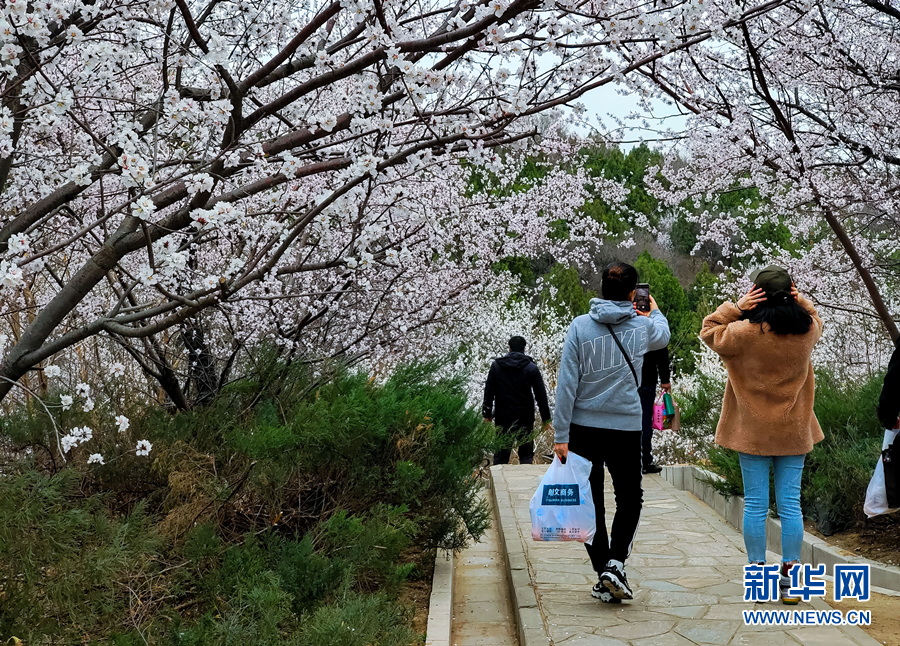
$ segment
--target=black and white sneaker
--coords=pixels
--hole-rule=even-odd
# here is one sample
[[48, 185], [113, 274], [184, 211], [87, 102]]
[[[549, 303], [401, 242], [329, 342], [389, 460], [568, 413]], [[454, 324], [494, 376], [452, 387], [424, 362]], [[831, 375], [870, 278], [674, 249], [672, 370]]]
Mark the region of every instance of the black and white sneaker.
[[602, 583], [598, 582], [593, 587], [591, 593], [593, 597], [598, 599], [605, 603], [621, 603], [621, 599], [615, 597], [604, 587]]
[[624, 570], [624, 564], [620, 561], [611, 559], [607, 564], [606, 569], [600, 574], [600, 582], [616, 599], [633, 599], [633, 593], [628, 585]]

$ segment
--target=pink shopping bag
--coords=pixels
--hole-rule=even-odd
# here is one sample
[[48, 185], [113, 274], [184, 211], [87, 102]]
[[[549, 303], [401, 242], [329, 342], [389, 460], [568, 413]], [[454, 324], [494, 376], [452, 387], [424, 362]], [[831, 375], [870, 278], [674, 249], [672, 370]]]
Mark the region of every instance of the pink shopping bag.
[[656, 430], [664, 430], [666, 427], [666, 414], [665, 407], [663, 400], [664, 393], [662, 391], [654, 402], [653, 409], [652, 428]]

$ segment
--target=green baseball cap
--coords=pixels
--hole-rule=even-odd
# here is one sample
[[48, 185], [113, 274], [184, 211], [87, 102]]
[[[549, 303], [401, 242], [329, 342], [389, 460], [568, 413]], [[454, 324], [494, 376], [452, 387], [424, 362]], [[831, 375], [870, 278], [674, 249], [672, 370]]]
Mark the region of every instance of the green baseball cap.
[[751, 281], [758, 287], [763, 289], [767, 294], [775, 294], [779, 292], [785, 292], [790, 293], [793, 282], [787, 271], [781, 267], [775, 265], [771, 265], [764, 268], [755, 270], [750, 276]]

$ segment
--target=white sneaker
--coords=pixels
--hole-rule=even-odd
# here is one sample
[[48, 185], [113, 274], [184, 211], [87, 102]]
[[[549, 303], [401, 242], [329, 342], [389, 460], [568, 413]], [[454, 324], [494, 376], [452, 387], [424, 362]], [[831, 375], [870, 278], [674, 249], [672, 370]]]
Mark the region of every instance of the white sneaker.
[[633, 599], [633, 593], [628, 585], [624, 569], [624, 563], [620, 561], [611, 559], [600, 576], [600, 582], [616, 599]]
[[610, 591], [606, 589], [602, 583], [598, 582], [593, 587], [591, 593], [593, 597], [598, 599], [605, 603], [621, 603], [621, 599], [614, 597]]

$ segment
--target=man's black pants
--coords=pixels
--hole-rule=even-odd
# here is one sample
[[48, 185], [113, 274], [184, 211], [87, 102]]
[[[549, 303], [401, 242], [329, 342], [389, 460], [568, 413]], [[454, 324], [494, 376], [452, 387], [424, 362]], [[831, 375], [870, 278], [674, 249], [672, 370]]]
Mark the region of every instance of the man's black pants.
[[652, 425], [653, 417], [653, 410], [656, 396], [655, 389], [650, 389], [641, 387], [639, 392], [642, 408], [642, 462], [645, 467], [653, 463], [652, 454], [652, 438], [654, 429]]
[[[520, 464], [532, 464], [534, 455], [534, 441], [519, 443], [532, 435], [535, 420], [533, 416], [531, 419], [518, 419], [510, 420], [499, 418], [495, 418], [494, 422], [504, 435], [512, 435], [515, 439], [514, 444], [518, 446], [517, 451], [519, 458]], [[494, 452], [493, 464], [509, 464], [512, 448], [504, 448]]]
[[[569, 451], [589, 460], [593, 466], [589, 480], [596, 512], [597, 526], [592, 545], [585, 545], [594, 569], [599, 575], [611, 558], [624, 563], [631, 552], [640, 519], [642, 504], [641, 432], [604, 429], [571, 424], [570, 428]], [[615, 494], [616, 508], [610, 537], [606, 530], [604, 499], [604, 463], [611, 474]]]

